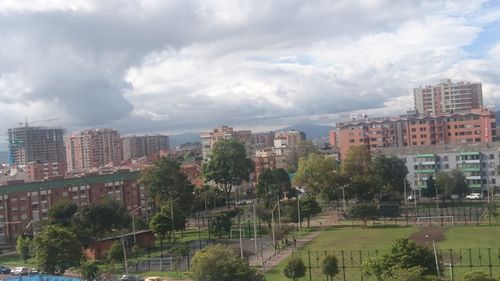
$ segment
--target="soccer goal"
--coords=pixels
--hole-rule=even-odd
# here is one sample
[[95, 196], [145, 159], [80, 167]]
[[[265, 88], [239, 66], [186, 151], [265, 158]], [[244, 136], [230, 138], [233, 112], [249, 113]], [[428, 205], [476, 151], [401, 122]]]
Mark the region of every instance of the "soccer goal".
[[455, 226], [455, 223], [454, 216], [428, 216], [426, 217], [417, 217], [417, 226], [419, 227], [422, 225], [434, 225], [440, 225], [442, 226], [446, 224], [448, 225], [451, 224], [451, 226]]
[[[233, 232], [236, 232], [238, 236], [235, 237], [239, 238], [239, 235], [240, 229], [231, 229], [230, 232], [230, 239], [234, 238], [233, 237]], [[245, 238], [245, 233], [244, 229], [241, 229], [242, 238]]]

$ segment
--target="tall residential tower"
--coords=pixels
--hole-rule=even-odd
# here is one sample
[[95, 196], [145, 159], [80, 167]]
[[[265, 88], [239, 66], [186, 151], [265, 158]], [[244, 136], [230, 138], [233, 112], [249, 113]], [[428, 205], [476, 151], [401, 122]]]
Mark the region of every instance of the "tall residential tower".
[[59, 128], [37, 127], [33, 127], [26, 125], [22, 127], [10, 128], [8, 131], [9, 153], [9, 162], [12, 164], [25, 165], [31, 162], [42, 162], [46, 163], [50, 162], [65, 163], [65, 156], [64, 141], [63, 137], [64, 133], [64, 129]]

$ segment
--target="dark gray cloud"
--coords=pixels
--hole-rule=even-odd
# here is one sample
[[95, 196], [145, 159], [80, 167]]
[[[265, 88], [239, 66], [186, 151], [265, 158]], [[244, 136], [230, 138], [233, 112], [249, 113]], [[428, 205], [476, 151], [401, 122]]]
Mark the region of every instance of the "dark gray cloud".
[[492, 100], [499, 96], [498, 68], [488, 65], [491, 72], [478, 69], [483, 62], [471, 62], [463, 48], [473, 43], [485, 24], [498, 24], [489, 5], [488, 11], [483, 10], [481, 1], [334, 1], [209, 1], [197, 0], [175, 1], [100, 1], [82, 0], [72, 6], [66, 1], [52, 1], [42, 5], [9, 1], [0, 4], [0, 114], [2, 132], [27, 116], [33, 119], [58, 118], [61, 125], [73, 128], [96, 126], [114, 126], [125, 132], [170, 131], [188, 131], [215, 126], [223, 123], [256, 127], [278, 125], [311, 115], [399, 106], [407, 110], [408, 104], [396, 104], [413, 86], [442, 79], [443, 74], [455, 74], [460, 78], [486, 80], [486, 97]]

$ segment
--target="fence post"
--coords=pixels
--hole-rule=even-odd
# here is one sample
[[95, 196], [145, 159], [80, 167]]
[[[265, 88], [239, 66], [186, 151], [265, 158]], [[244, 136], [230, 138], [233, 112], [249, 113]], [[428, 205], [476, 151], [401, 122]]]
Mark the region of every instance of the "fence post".
[[472, 262], [472, 249], [469, 248], [468, 250], [469, 252], [469, 267], [471, 268], [473, 267]]
[[310, 251], [308, 251], [308, 257], [309, 273], [309, 281], [312, 281], [312, 273], [311, 264], [311, 260]]
[[491, 250], [492, 249], [488, 248], [488, 258], [489, 274], [491, 278], [492, 276], [492, 267], [491, 254]]
[[450, 272], [451, 276], [450, 276], [452, 281], [454, 281], [454, 268], [453, 253], [452, 249], [449, 249], [450, 259]]
[[343, 250], [341, 251], [342, 265], [343, 281], [346, 281], [345, 267], [344, 252]]
[[[360, 268], [362, 268], [363, 261], [362, 258], [362, 250], [359, 250], [359, 256]], [[363, 273], [361, 269], [360, 273], [361, 277], [360, 275], [360, 280], [363, 281]]]

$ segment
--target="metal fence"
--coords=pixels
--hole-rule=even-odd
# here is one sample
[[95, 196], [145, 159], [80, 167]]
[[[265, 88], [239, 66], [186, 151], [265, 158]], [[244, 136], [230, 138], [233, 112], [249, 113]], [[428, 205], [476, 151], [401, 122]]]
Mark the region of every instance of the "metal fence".
[[[351, 250], [329, 251], [314, 251], [298, 250], [292, 252], [292, 256], [301, 258], [305, 265], [307, 270], [305, 276], [298, 280], [305, 281], [336, 280], [349, 281], [376, 281], [376, 277], [364, 275], [362, 271], [362, 264], [368, 258], [385, 254], [388, 251], [372, 250]], [[487, 248], [487, 249], [445, 249], [438, 250], [439, 265], [442, 276], [450, 280], [459, 280], [464, 273], [471, 270], [483, 271], [490, 276], [500, 276], [500, 249]], [[329, 279], [322, 273], [321, 266], [324, 256], [333, 254], [337, 257], [339, 264], [339, 272], [333, 279]]]

